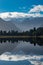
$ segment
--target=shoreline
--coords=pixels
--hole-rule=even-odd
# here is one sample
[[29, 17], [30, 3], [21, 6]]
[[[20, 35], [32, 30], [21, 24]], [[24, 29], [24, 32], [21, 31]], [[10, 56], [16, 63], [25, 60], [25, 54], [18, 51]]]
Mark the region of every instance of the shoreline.
[[43, 38], [43, 36], [0, 36], [0, 38]]

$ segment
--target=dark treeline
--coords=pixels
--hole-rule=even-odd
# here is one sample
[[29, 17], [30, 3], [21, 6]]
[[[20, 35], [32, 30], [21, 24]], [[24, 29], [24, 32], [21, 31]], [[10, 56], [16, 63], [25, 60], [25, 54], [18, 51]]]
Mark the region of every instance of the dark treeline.
[[34, 28], [29, 30], [30, 31], [20, 32], [12, 30], [7, 32], [5, 31], [0, 30], [0, 37], [1, 35], [8, 36], [38, 36], [43, 35], [43, 27], [40, 27], [36, 29], [34, 26]]

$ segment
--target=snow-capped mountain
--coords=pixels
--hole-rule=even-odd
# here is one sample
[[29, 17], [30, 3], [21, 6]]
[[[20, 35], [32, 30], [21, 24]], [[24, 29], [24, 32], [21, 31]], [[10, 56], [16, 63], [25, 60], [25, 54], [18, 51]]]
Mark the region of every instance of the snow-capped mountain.
[[19, 28], [15, 27], [17, 26], [11, 22], [7, 21], [7, 22], [0, 18], [0, 30], [7, 31], [11, 31], [12, 30], [16, 31], [20, 31]]
[[[12, 29], [12, 26], [15, 26], [15, 27], [13, 27], [14, 29], [17, 29], [15, 27], [19, 28], [21, 31], [26, 31], [35, 27], [37, 28], [37, 27], [43, 26], [43, 16], [40, 14], [39, 16], [38, 14], [20, 13], [20, 12], [5, 12], [5, 13], [2, 13], [0, 15], [1, 18], [6, 21], [7, 24], [6, 29]], [[5, 23], [3, 27], [5, 27], [6, 24]], [[2, 25], [0, 24], [0, 26]], [[11, 27], [9, 28], [9, 27]], [[10, 26], [9, 26], [10, 25]], [[15, 25], [16, 25], [16, 26]], [[7, 27], [8, 26], [8, 27]]]

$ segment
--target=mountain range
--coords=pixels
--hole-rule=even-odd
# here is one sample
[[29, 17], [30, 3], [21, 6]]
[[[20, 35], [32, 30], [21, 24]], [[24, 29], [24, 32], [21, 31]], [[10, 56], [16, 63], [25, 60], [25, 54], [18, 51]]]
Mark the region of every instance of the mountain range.
[[43, 17], [37, 17], [33, 18], [34, 17], [30, 18], [26, 18], [22, 19], [21, 17], [21, 21], [18, 17], [18, 19], [14, 19], [12, 20], [11, 18], [10, 22], [11, 22], [17, 26], [19, 28], [21, 29], [19, 30], [26, 31], [27, 31], [34, 28], [34, 27], [38, 28], [39, 27], [43, 27]]
[[1, 30], [5, 31], [3, 30], [10, 31], [8, 30], [21, 31], [27, 31], [34, 28], [34, 27], [38, 28], [39, 27], [43, 27], [43, 17], [29, 17], [31, 18], [28, 17], [26, 18], [12, 18], [8, 21], [6, 21], [1, 18], [0, 19], [0, 30]]
[[13, 30], [16, 31], [20, 31], [20, 29], [16, 27], [16, 25], [11, 22], [7, 21], [7, 22], [1, 18], [0, 19], [0, 30], [5, 31], [9, 31]]

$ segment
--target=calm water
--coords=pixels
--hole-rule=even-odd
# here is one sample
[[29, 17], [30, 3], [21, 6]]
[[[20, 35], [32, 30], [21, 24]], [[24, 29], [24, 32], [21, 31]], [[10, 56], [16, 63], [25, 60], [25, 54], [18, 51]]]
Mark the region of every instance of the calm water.
[[20, 41], [20, 39], [17, 43], [16, 41], [14, 42], [9, 41], [11, 42], [5, 41], [7, 42], [4, 41], [3, 43], [1, 40], [0, 45], [0, 65], [43, 65], [43, 41], [42, 40], [38, 41], [40, 40], [36, 41], [32, 41], [31, 39], [31, 42], [27, 41], [29, 42], [25, 41]]

